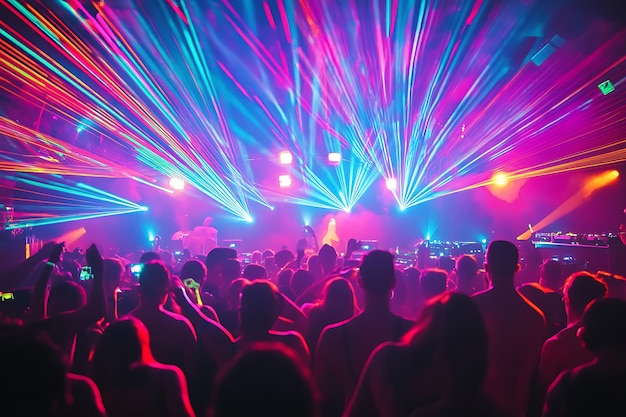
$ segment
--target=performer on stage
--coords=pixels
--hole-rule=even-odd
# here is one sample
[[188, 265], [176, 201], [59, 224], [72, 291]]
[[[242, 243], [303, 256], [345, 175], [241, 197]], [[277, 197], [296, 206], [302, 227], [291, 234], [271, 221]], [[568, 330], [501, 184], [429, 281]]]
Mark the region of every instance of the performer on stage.
[[206, 217], [203, 222], [202, 226], [196, 226], [191, 233], [183, 237], [183, 247], [189, 250], [192, 256], [199, 255], [205, 255], [214, 248], [217, 247], [217, 230], [212, 225], [213, 217]]

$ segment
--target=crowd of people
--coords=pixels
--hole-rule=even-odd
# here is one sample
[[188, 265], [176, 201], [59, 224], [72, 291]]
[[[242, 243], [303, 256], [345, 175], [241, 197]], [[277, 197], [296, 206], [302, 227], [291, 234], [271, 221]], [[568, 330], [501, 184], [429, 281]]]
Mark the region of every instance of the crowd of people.
[[626, 279], [607, 272], [580, 271], [567, 275], [559, 261], [545, 260], [534, 282], [516, 286], [520, 263], [518, 246], [508, 241], [491, 241], [483, 265], [472, 255], [462, 255], [453, 262], [399, 269], [391, 252], [373, 249], [358, 262], [350, 259], [357, 243], [352, 239], [343, 258], [328, 244], [309, 254], [299, 242], [295, 253], [287, 249], [253, 252], [249, 264], [242, 264], [235, 249], [217, 247], [204, 256], [179, 261], [167, 253], [145, 252], [133, 268], [121, 257], [103, 258], [94, 244], [84, 252], [67, 252], [62, 243], [52, 243], [0, 278], [0, 352], [4, 382], [0, 391], [0, 415], [44, 417], [71, 416], [149, 417], [230, 416], [314, 417], [357, 416], [546, 416], [626, 415]]

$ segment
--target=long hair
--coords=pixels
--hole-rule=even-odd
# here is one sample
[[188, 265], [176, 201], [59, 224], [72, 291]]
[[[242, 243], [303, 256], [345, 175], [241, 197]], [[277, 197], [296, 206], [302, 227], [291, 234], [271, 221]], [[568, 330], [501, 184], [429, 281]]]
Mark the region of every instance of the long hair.
[[112, 323], [104, 332], [95, 348], [91, 363], [92, 376], [97, 385], [102, 389], [108, 387], [124, 385], [134, 365], [138, 363], [148, 363], [154, 361], [150, 348], [148, 331], [142, 322], [134, 318], [127, 318]]
[[488, 335], [482, 316], [478, 308], [470, 297], [464, 294], [447, 292], [430, 300], [424, 308], [415, 326], [404, 338], [404, 342], [410, 346], [415, 353], [412, 357], [412, 366], [418, 371], [427, 367], [435, 357], [443, 358], [451, 372], [451, 380], [458, 386], [470, 390], [479, 390], [486, 376], [488, 360]]
[[345, 320], [353, 316], [357, 310], [356, 298], [352, 284], [346, 279], [337, 277], [330, 280], [325, 284], [322, 293], [322, 307], [327, 314], [337, 317], [337, 322]]

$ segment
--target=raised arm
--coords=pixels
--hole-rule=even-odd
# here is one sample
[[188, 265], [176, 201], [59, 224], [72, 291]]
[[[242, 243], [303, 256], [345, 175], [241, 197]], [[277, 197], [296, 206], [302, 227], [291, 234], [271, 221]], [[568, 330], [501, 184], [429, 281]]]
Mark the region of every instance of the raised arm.
[[60, 260], [60, 256], [63, 250], [63, 243], [59, 244], [56, 244], [47, 262], [42, 269], [41, 273], [33, 289], [30, 312], [27, 320], [32, 323], [33, 322], [41, 320], [47, 317], [47, 302], [50, 288], [49, 283], [50, 276], [56, 265]]

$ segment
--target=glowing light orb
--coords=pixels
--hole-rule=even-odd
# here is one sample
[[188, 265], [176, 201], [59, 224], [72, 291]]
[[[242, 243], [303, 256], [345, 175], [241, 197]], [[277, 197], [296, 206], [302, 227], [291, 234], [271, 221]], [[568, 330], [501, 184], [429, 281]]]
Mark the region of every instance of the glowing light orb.
[[182, 178], [174, 177], [170, 179], [169, 184], [172, 189], [177, 190], [183, 190], [185, 187], [185, 182]]
[[337, 152], [332, 152], [328, 153], [328, 162], [331, 164], [339, 164], [341, 161], [341, 153]]
[[504, 186], [508, 184], [509, 180], [508, 176], [504, 173], [500, 172], [493, 174], [492, 180], [493, 184], [497, 185], [498, 186]]
[[292, 179], [290, 175], [284, 174], [285, 175], [280, 175], [278, 179], [279, 179], [279, 186], [282, 188], [286, 188], [291, 186], [292, 184]]
[[279, 153], [279, 161], [281, 165], [291, 165], [293, 162], [293, 156], [291, 152], [287, 151], [283, 151]]

